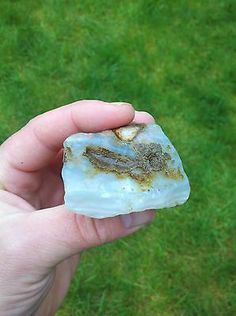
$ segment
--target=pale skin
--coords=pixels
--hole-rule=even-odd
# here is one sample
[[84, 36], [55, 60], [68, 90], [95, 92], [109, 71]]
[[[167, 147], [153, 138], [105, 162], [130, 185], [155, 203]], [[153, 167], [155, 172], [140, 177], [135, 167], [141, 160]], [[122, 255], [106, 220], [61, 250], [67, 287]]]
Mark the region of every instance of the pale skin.
[[91, 100], [87, 100], [73, 103], [46, 113], [35, 118], [19, 131], [4, 142], [0, 147], [0, 291], [0, 315], [8, 316], [21, 315], [54, 315], [66, 296], [71, 280], [79, 262], [81, 252], [92, 247], [126, 236], [136, 231], [152, 220], [154, 216], [154, 212], [150, 210], [144, 212], [98, 220], [73, 213], [68, 211], [63, 204], [63, 183], [60, 175], [62, 164], [62, 143], [69, 135], [79, 132], [95, 132], [118, 127], [128, 124], [133, 121], [147, 123], [153, 122], [151, 115], [145, 112], [135, 112], [133, 107], [129, 103], [117, 104]]

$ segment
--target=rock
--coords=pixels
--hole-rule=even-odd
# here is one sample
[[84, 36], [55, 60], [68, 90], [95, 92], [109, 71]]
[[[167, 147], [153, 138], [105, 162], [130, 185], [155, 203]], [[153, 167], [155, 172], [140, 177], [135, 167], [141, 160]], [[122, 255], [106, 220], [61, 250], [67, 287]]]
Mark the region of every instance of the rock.
[[174, 147], [158, 125], [154, 124], [147, 125], [143, 124], [132, 124], [121, 128], [97, 133], [80, 133], [70, 136], [64, 143], [64, 164], [62, 172], [65, 188], [65, 205], [69, 210], [92, 217], [99, 218], [111, 217], [121, 214], [142, 211], [146, 209], [157, 209], [171, 207], [182, 204], [188, 199], [190, 192], [189, 181], [184, 171], [180, 157]]

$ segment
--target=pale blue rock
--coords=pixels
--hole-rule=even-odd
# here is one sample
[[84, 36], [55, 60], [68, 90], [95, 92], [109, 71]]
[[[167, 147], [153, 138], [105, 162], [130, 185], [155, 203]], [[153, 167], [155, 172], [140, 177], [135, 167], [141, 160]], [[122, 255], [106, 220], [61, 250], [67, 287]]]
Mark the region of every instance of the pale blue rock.
[[111, 217], [121, 214], [142, 211], [146, 209], [157, 209], [171, 207], [182, 204], [188, 199], [190, 192], [190, 187], [188, 179], [184, 171], [180, 157], [174, 147], [158, 125], [133, 124], [114, 130], [110, 130], [98, 133], [80, 133], [70, 136], [64, 143], [64, 164], [62, 172], [65, 189], [65, 205], [69, 210], [92, 217], [99, 218]]

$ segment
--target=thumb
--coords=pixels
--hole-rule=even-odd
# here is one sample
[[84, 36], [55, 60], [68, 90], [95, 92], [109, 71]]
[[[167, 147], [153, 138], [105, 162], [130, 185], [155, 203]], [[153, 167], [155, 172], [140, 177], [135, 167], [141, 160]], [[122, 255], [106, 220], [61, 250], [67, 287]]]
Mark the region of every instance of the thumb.
[[154, 211], [152, 210], [102, 219], [96, 219], [77, 214], [66, 210], [65, 205], [39, 211], [30, 213], [27, 222], [27, 230], [30, 234], [30, 239], [31, 245], [37, 253], [40, 259], [47, 267], [51, 267], [57, 264], [61, 261], [85, 249], [100, 245], [125, 236], [130, 234], [141, 228], [144, 225], [150, 222], [154, 217]]

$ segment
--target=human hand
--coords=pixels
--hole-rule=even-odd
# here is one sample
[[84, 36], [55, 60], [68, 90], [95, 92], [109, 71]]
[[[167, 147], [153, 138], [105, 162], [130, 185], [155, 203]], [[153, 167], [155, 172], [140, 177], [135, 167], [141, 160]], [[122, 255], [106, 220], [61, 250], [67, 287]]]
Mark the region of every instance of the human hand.
[[131, 121], [148, 123], [154, 120], [147, 112], [135, 112], [132, 106], [128, 104], [115, 104], [98, 101], [80, 101], [46, 113], [35, 118], [19, 131], [3, 143], [0, 147], [0, 256], [0, 315], [8, 316], [21, 315], [53, 315], [61, 304], [68, 290], [73, 275], [78, 264], [81, 251], [127, 235], [134, 232], [153, 219], [154, 213], [150, 211], [103, 219], [95, 219], [73, 213], [66, 210], [63, 204], [64, 189], [60, 174], [61, 170], [63, 153], [62, 148], [63, 141], [70, 135], [77, 132], [94, 132], [118, 127], [130, 123]]

